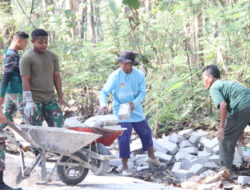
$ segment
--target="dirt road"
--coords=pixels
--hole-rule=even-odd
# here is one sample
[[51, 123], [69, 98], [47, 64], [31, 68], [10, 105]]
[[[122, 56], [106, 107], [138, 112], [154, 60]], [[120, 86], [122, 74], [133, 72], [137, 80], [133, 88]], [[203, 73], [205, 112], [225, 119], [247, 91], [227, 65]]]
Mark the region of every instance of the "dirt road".
[[[76, 186], [68, 186], [64, 184], [58, 179], [56, 175], [52, 176], [52, 181], [46, 184], [40, 180], [39, 168], [33, 173], [31, 177], [24, 179], [22, 179], [20, 175], [19, 158], [15, 156], [7, 154], [6, 159], [6, 169], [4, 177], [5, 182], [10, 185], [14, 187], [18, 186], [23, 188], [23, 190], [81, 190], [79, 189], [88, 190], [100, 190], [98, 189], [105, 190], [161, 190], [178, 189], [173, 187], [169, 186], [168, 187], [161, 184], [152, 183], [137, 179], [128, 177], [114, 176], [95, 176], [90, 171], [88, 175], [82, 182], [82, 183]], [[48, 167], [50, 170], [53, 166], [49, 163]]]

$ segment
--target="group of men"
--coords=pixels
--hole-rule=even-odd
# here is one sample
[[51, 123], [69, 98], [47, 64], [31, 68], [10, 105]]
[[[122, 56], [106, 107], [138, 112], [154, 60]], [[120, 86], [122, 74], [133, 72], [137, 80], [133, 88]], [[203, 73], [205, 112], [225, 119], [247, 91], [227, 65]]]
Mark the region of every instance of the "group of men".
[[[33, 47], [29, 50], [20, 58], [18, 51], [25, 49], [28, 41], [29, 35], [24, 32], [17, 32], [14, 34], [12, 42], [10, 46], [5, 52], [3, 58], [3, 74], [1, 86], [0, 109], [0, 121], [1, 125], [0, 130], [6, 127], [7, 123], [13, 121], [13, 114], [18, 110], [19, 110], [26, 124], [41, 126], [44, 120], [46, 121], [49, 127], [63, 127], [64, 121], [63, 114], [58, 104], [67, 105], [63, 99], [62, 88], [58, 58], [53, 52], [47, 50], [48, 44], [48, 33], [42, 29], [34, 29], [31, 35]], [[4, 190], [13, 189], [6, 185], [3, 180], [3, 171], [5, 168], [4, 157], [5, 159], [5, 141], [6, 139], [4, 135], [0, 133], [0, 189]], [[5, 101], [5, 109], [3, 114], [2, 109], [2, 105]], [[54, 88], [56, 88], [57, 94], [57, 99]]]
[[[29, 36], [24, 32], [18, 32], [14, 34], [13, 40], [9, 48], [5, 51], [3, 61], [3, 77], [1, 86], [0, 109], [0, 122], [2, 126], [0, 130], [6, 126], [8, 121], [13, 121], [13, 115], [15, 111], [19, 110], [23, 117], [24, 122], [31, 125], [42, 126], [44, 119], [50, 127], [62, 127], [64, 122], [63, 115], [58, 103], [67, 106], [67, 103], [63, 100], [62, 85], [58, 57], [52, 52], [47, 50], [48, 44], [48, 33], [42, 29], [36, 29], [31, 33], [33, 48], [25, 52], [21, 59], [17, 51], [25, 49]], [[132, 175], [127, 163], [130, 156], [130, 139], [133, 128], [141, 140], [143, 151], [148, 151], [148, 162], [159, 167], [161, 164], [154, 154], [152, 136], [152, 132], [149, 126], [143, 110], [142, 103], [146, 94], [146, 83], [144, 74], [139, 70], [133, 67], [139, 63], [135, 60], [137, 54], [131, 51], [123, 50], [117, 60], [120, 64], [120, 68], [109, 75], [108, 79], [100, 93], [99, 101], [100, 105], [99, 113], [104, 114], [107, 110], [107, 98], [112, 92], [113, 100], [113, 113], [118, 116], [118, 112], [121, 104], [128, 103], [130, 106], [131, 114], [129, 118], [125, 120], [119, 120], [119, 124], [126, 129], [118, 139], [119, 143], [119, 151], [123, 166], [122, 175], [127, 176]], [[219, 68], [214, 65], [209, 65], [203, 69], [202, 74], [205, 88], [210, 89], [210, 94], [215, 104], [220, 109], [220, 126], [218, 130], [218, 137], [220, 141], [220, 153], [221, 165], [227, 167], [231, 172], [234, 151], [237, 141], [250, 121], [250, 90], [239, 83], [221, 80]], [[13, 189], [5, 184], [3, 180], [5, 143], [6, 137], [0, 132], [0, 189]], [[2, 111], [2, 106], [5, 101], [4, 115]], [[57, 99], [55, 92], [54, 87], [57, 92]]]

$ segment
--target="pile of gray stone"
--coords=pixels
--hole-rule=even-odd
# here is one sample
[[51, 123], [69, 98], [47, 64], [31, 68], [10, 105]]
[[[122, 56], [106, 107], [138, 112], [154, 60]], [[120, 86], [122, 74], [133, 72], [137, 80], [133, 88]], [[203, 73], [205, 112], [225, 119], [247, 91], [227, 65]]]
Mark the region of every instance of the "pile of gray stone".
[[[168, 136], [164, 137], [160, 139], [154, 139], [154, 144], [155, 156], [163, 163], [172, 163], [173, 165], [172, 173], [176, 176], [175, 177], [181, 180], [185, 180], [189, 178], [194, 175], [198, 175], [202, 172], [206, 170], [206, 168], [218, 168], [219, 160], [219, 150], [218, 141], [216, 137], [211, 140], [205, 138], [206, 133], [202, 131], [198, 131], [196, 132], [191, 129], [187, 129], [179, 132], [180, 133], [174, 133]], [[138, 171], [145, 170], [149, 168], [147, 161], [146, 163], [147, 154], [138, 154], [136, 155], [132, 154], [129, 160], [128, 164], [129, 168]], [[119, 171], [121, 167], [121, 161], [118, 157], [117, 152], [111, 151], [113, 154], [117, 155], [117, 159], [110, 160], [110, 166], [117, 167]], [[131, 152], [141, 148], [141, 143], [139, 139], [137, 139], [131, 142]]]
[[[159, 151], [163, 148], [165, 148], [166, 152], [164, 156], [167, 155], [170, 159], [174, 159], [174, 165], [172, 169], [174, 176], [181, 180], [186, 180], [191, 177], [195, 175], [199, 175], [208, 169], [215, 169], [219, 167], [219, 148], [217, 136], [212, 139], [206, 138], [206, 133], [202, 131], [193, 131], [192, 129], [188, 129], [178, 132], [180, 133], [174, 133], [169, 136], [159, 140], [155, 140], [154, 148], [157, 149], [156, 154], [162, 155], [163, 151]], [[160, 160], [163, 158], [158, 156]]]
[[[202, 130], [198, 131], [194, 131], [191, 129], [187, 129], [179, 132], [170, 134], [169, 136], [165, 136], [159, 139], [154, 139], [154, 145], [155, 155], [163, 164], [163, 166], [170, 166], [172, 174], [176, 178], [181, 181], [185, 181], [193, 176], [202, 175], [207, 171], [217, 171], [219, 168], [219, 143], [217, 137], [212, 137]], [[132, 152], [131, 156], [128, 161], [128, 165], [129, 169], [135, 172], [143, 172], [151, 169], [149, 164], [146, 161], [148, 157], [146, 153], [142, 153], [138, 154], [138, 150], [141, 150], [141, 141], [136, 135], [132, 135], [130, 147], [130, 151]], [[107, 125], [117, 125], [118, 119], [113, 115], [101, 115], [99, 116], [92, 117], [82, 123], [76, 118], [78, 117], [68, 118], [65, 122], [65, 127], [75, 126], [102, 127], [107, 127]], [[109, 160], [110, 171], [116, 170], [118, 172], [122, 170], [122, 162], [119, 157], [117, 141], [108, 148], [112, 154], [116, 156], [116, 159]], [[240, 147], [235, 148], [234, 160], [233, 164], [237, 167], [240, 167], [245, 160]], [[243, 175], [243, 180], [239, 179], [242, 181], [250, 180], [250, 179]], [[250, 155], [246, 158], [250, 161]], [[246, 152], [249, 154], [250, 151]]]
[[[171, 171], [174, 176], [181, 181], [184, 181], [195, 175], [199, 175], [208, 170], [212, 170], [217, 171], [219, 168], [219, 142], [217, 137], [209, 138], [206, 132], [202, 131], [194, 131], [191, 129], [188, 129], [163, 137], [159, 139], [154, 139], [154, 144], [155, 156], [164, 164], [169, 164], [173, 166]], [[147, 156], [146, 152], [145, 154], [132, 154], [128, 162], [129, 168], [135, 171], [141, 171], [149, 169], [149, 164], [146, 162]], [[112, 154], [118, 157], [109, 161], [110, 167], [117, 167], [118, 171], [122, 169], [121, 159], [119, 159], [118, 150], [111, 150]], [[132, 152], [141, 149], [141, 143], [139, 138], [132, 140], [130, 147]], [[243, 163], [239, 154], [236, 149], [234, 164], [239, 167]]]

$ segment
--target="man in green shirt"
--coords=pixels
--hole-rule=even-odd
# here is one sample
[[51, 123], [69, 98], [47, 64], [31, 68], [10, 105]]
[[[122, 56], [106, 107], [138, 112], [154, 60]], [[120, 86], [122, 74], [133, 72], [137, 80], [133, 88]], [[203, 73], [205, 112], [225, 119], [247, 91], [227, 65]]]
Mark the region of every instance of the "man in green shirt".
[[[5, 151], [6, 147], [5, 143], [6, 137], [2, 131], [2, 128], [6, 127], [6, 122], [13, 120], [12, 116], [17, 109], [24, 115], [23, 111], [22, 90], [22, 83], [19, 68], [19, 62], [20, 56], [17, 50], [24, 50], [27, 45], [28, 38], [28, 34], [19, 31], [14, 34], [12, 42], [9, 48], [5, 52], [3, 58], [3, 74], [1, 86], [0, 101], [0, 125], [1, 123], [0, 130], [0, 190], [21, 190], [21, 188], [16, 189], [9, 187], [11, 186], [6, 185], [3, 179], [5, 167]], [[5, 110], [3, 114], [2, 110], [2, 105], [5, 101]]]
[[[29, 50], [22, 56], [20, 66], [20, 70], [22, 78], [23, 86], [23, 95], [26, 103], [25, 105], [24, 112], [28, 120], [31, 125], [36, 125], [41, 126], [44, 119], [50, 127], [63, 127], [64, 120], [62, 112], [57, 103], [67, 105], [63, 99], [60, 72], [58, 59], [56, 55], [51, 51], [47, 50], [48, 44], [48, 34], [45, 30], [41, 29], [35, 29], [32, 33], [32, 38], [33, 48]], [[54, 87], [56, 88], [58, 98], [56, 101], [56, 97]]]
[[[13, 39], [11, 44], [8, 49], [5, 50], [3, 58], [3, 74], [1, 86], [0, 101], [0, 107], [5, 101], [5, 106], [4, 113], [6, 116], [8, 121], [13, 121], [13, 116], [14, 114], [17, 110], [21, 112], [22, 116], [24, 116], [23, 110], [22, 91], [22, 82], [20, 74], [19, 65], [20, 56], [18, 52], [20, 50], [22, 50], [26, 48], [28, 40], [29, 35], [24, 32], [18, 31], [13, 35]], [[7, 123], [1, 125], [3, 128], [6, 127]], [[25, 117], [22, 118], [25, 120]]]
[[250, 90], [241, 84], [235, 82], [229, 81], [220, 80], [220, 72], [217, 66], [213, 65], [210, 65], [203, 68], [202, 73], [203, 80], [205, 88], [209, 89], [212, 98], [217, 108], [219, 108], [220, 116], [220, 125], [218, 131], [218, 138], [220, 142], [219, 146], [220, 150], [220, 160], [221, 166], [225, 166], [232, 172], [232, 163], [233, 161], [235, 148], [237, 141], [243, 133], [246, 126], [250, 124]]

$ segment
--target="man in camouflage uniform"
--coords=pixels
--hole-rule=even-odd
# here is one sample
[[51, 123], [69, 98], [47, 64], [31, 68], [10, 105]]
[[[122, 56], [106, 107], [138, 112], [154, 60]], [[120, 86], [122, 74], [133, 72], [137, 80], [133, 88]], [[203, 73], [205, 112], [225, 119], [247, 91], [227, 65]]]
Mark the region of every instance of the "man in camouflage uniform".
[[[23, 94], [25, 101], [25, 105], [24, 112], [27, 117], [29, 124], [34, 125], [41, 126], [44, 119], [50, 127], [63, 127], [64, 120], [62, 112], [58, 104], [62, 104], [67, 106], [63, 98], [59, 65], [57, 56], [51, 51], [47, 50], [48, 42], [48, 34], [45, 30], [41, 29], [35, 29], [32, 33], [32, 38], [33, 48], [29, 50], [22, 56], [20, 64], [20, 70], [22, 78], [23, 86]], [[55, 87], [57, 92], [58, 100], [56, 98], [54, 87]]]
[[[13, 37], [13, 40], [9, 48], [5, 50], [5, 52], [3, 58], [3, 74], [1, 86], [0, 101], [0, 105], [1, 107], [3, 103], [5, 100], [5, 108], [4, 113], [7, 118], [8, 121], [13, 121], [13, 116], [14, 114], [17, 110], [21, 112], [22, 116], [24, 116], [23, 108], [22, 93], [22, 82], [20, 74], [19, 66], [19, 62], [20, 56], [18, 52], [18, 50], [22, 50], [26, 48], [28, 40], [29, 35], [24, 32], [16, 32]], [[3, 124], [2, 125], [3, 128], [6, 127], [7, 123]], [[23, 117], [23, 118], [25, 122], [25, 117]]]
[[[23, 32], [16, 32], [13, 37], [13, 40], [9, 48], [5, 52], [3, 62], [4, 69], [1, 87], [0, 100], [0, 121], [1, 125], [0, 130], [0, 189], [3, 190], [14, 190], [14, 189], [5, 184], [3, 180], [3, 172], [5, 168], [5, 143], [6, 137], [2, 131], [2, 128], [6, 127], [6, 121], [13, 121], [13, 114], [18, 110], [24, 115], [23, 111], [22, 92], [22, 83], [19, 68], [19, 61], [20, 57], [17, 50], [22, 50], [26, 47], [29, 36]], [[5, 98], [5, 115], [3, 114], [2, 109], [2, 105]], [[19, 188], [15, 190], [22, 190]]]
[[[2, 133], [2, 129], [0, 126], [0, 190], [22, 190], [21, 188], [17, 188], [17, 189], [12, 188], [4, 183], [3, 177], [4, 172], [3, 172], [5, 169], [5, 151], [6, 149], [5, 144], [5, 140], [7, 139], [3, 132]], [[2, 111], [2, 107], [0, 105], [0, 123], [3, 124], [7, 122], [7, 119], [5, 115], [4, 115]]]
[[[11, 94], [7, 93], [5, 96], [5, 104], [4, 113], [7, 118], [8, 121], [13, 121], [13, 115], [18, 111], [20, 112], [23, 120], [27, 123], [26, 118], [24, 115], [24, 107], [22, 95], [21, 93], [19, 94]], [[3, 123], [5, 124], [1, 124], [2, 128], [5, 128], [7, 125], [7, 123]]]

